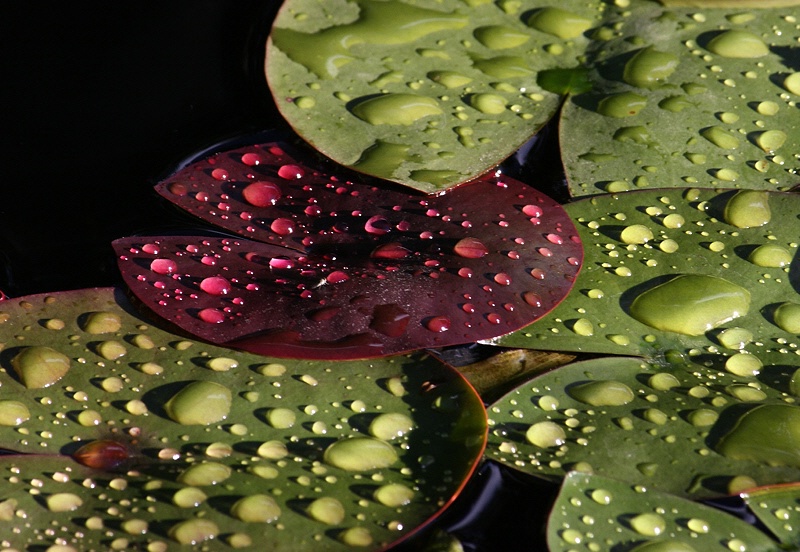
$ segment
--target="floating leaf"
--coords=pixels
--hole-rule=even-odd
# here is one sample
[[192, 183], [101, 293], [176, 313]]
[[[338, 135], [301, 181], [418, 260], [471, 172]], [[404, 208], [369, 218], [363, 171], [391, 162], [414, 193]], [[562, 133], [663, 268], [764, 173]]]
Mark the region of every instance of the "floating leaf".
[[566, 477], [555, 503], [548, 524], [548, 547], [551, 552], [574, 550], [579, 546], [592, 550], [626, 550], [640, 552], [700, 552], [745, 550], [749, 552], [778, 550], [777, 543], [756, 528], [728, 514], [710, 507], [615, 479], [577, 472], [573, 472]]
[[[0, 524], [3, 546], [22, 550], [31, 547], [78, 550], [135, 549], [168, 550], [180, 543], [259, 550], [310, 550], [383, 549], [437, 514], [459, 491], [480, 457], [485, 440], [485, 413], [478, 397], [463, 379], [439, 363], [423, 356], [394, 357], [372, 362], [348, 362], [347, 371], [326, 362], [278, 361], [190, 340], [162, 331], [136, 316], [118, 290], [92, 289], [7, 300], [0, 305], [0, 341], [6, 344], [0, 362], [0, 446], [10, 453], [1, 457], [3, 484], [0, 494]], [[26, 387], [13, 370], [10, 360], [26, 350], [45, 347], [69, 357], [69, 369], [46, 388]]]
[[[794, 85], [797, 66], [795, 13], [782, 9], [733, 10], [737, 3], [728, 2], [725, 9], [665, 9], [654, 2], [632, 1], [621, 9], [611, 8], [605, 13], [604, 28], [615, 32], [604, 33], [602, 42], [593, 43], [589, 51], [591, 92], [567, 98], [560, 123], [562, 154], [572, 195], [580, 196], [650, 187], [734, 187], [786, 190], [795, 184], [796, 161], [792, 155], [800, 146], [800, 138], [794, 130], [800, 123], [800, 117], [795, 106], [800, 88]], [[695, 6], [717, 7], [717, 2], [694, 2]]]
[[756, 489], [742, 494], [743, 499], [753, 513], [787, 549], [797, 546], [800, 541], [800, 482]]
[[[159, 315], [202, 339], [260, 353], [294, 357], [352, 358], [377, 356], [427, 347], [439, 347], [493, 338], [521, 327], [546, 313], [569, 293], [583, 253], [574, 227], [560, 205], [526, 185], [501, 175], [487, 176], [437, 197], [414, 195], [341, 179], [299, 165], [274, 144], [227, 151], [190, 165], [157, 187], [163, 195], [191, 213], [248, 238], [158, 237], [125, 238], [114, 242], [125, 281], [144, 304]], [[494, 208], [485, 208], [489, 197]]]
[[267, 48], [267, 77], [280, 112], [303, 138], [338, 163], [428, 192], [438, 191], [475, 177], [507, 158], [555, 113], [561, 98], [537, 83], [537, 72], [564, 66], [573, 67], [587, 45], [586, 30], [596, 25], [604, 3], [596, 1], [563, 0], [556, 7], [527, 2], [420, 2], [359, 0], [314, 2], [290, 0], [284, 3], [275, 21]]
[[707, 355], [688, 361], [654, 364], [636, 358], [610, 357], [575, 363], [538, 377], [518, 387], [490, 407], [491, 434], [487, 455], [519, 470], [549, 478], [560, 477], [572, 470], [595, 473], [689, 497], [706, 497], [724, 495], [759, 485], [800, 480], [800, 411], [789, 385], [800, 361], [769, 355], [761, 373], [747, 374], [734, 369], [732, 359], [740, 360], [738, 354], [728, 357]]
[[785, 308], [786, 319], [774, 313], [781, 305], [800, 303], [797, 253], [797, 233], [800, 196], [788, 193], [749, 191], [712, 192], [692, 189], [640, 191], [599, 197], [570, 204], [566, 208], [577, 224], [585, 250], [585, 265], [570, 296], [552, 313], [525, 329], [497, 341], [503, 345], [543, 349], [644, 355], [655, 359], [670, 351], [694, 356], [725, 351], [726, 356], [738, 351], [758, 354], [793, 350], [798, 339], [789, 320], [798, 318], [791, 306]]

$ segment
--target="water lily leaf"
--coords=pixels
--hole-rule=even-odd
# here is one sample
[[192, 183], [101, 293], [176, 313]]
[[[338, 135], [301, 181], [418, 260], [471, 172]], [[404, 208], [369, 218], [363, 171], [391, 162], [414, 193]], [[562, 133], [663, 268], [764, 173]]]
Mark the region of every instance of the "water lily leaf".
[[743, 352], [767, 355], [768, 351], [793, 350], [799, 329], [789, 319], [797, 320], [799, 293], [797, 235], [800, 195], [788, 193], [749, 191], [716, 191], [694, 189], [639, 191], [578, 201], [565, 207], [577, 224], [587, 257], [572, 294], [550, 314], [529, 327], [497, 340], [501, 345], [539, 349], [642, 355], [656, 359], [669, 351], [692, 355]]
[[800, 541], [798, 530], [800, 519], [800, 483], [792, 483], [761, 488], [743, 493], [742, 497], [752, 513], [776, 536], [785, 547], [796, 547]]
[[649, 187], [738, 187], [785, 191], [796, 183], [796, 160], [792, 155], [800, 146], [800, 112], [794, 107], [800, 93], [796, 36], [796, 12], [783, 8], [740, 11], [728, 4], [728, 9], [665, 8], [653, 2], [636, 0], [605, 12], [604, 33], [597, 33], [588, 53], [592, 91], [568, 97], [563, 109], [560, 128], [563, 159], [572, 195], [579, 196]]
[[562, 99], [536, 82], [541, 70], [576, 66], [588, 42], [589, 30], [597, 25], [605, 3], [597, 0], [563, 0], [555, 6], [534, 2], [327, 0], [291, 0], [283, 3], [267, 45], [266, 74], [279, 111], [304, 139], [339, 164], [428, 192], [442, 190], [480, 175], [509, 156], [554, 115]]
[[227, 151], [190, 165], [157, 187], [160, 193], [186, 210], [245, 238], [231, 239], [184, 236], [123, 238], [114, 242], [125, 281], [144, 304], [159, 315], [201, 339], [265, 354], [310, 358], [364, 358], [428, 347], [439, 347], [488, 339], [518, 329], [546, 313], [566, 296], [579, 269], [582, 251], [574, 225], [559, 204], [520, 182], [498, 174], [485, 177], [433, 198], [349, 181], [302, 166], [273, 144]]
[[777, 543], [756, 528], [737, 518], [714, 508], [611, 478], [574, 472], [566, 477], [548, 521], [548, 547], [551, 552], [575, 550], [577, 546], [585, 546], [589, 549], [620, 550], [643, 552], [684, 552], [745, 550], [750, 551], [773, 551], [778, 549]]
[[538, 377], [516, 388], [489, 407], [491, 430], [486, 455], [520, 471], [555, 480], [574, 470], [603, 475], [686, 497], [705, 498], [730, 494], [761, 485], [800, 480], [800, 435], [797, 430], [800, 411], [789, 383], [800, 364], [793, 353], [794, 364], [772, 363], [759, 375], [746, 375], [730, 372], [730, 366], [704, 358], [693, 361], [655, 364], [631, 357], [608, 357], [574, 363]]
[[[278, 361], [194, 341], [161, 330], [135, 314], [118, 289], [91, 289], [12, 299], [0, 304], [0, 339], [5, 346], [0, 357], [0, 447], [12, 453], [1, 457], [3, 484], [0, 493], [0, 528], [4, 548], [66, 550], [132, 549], [169, 550], [185, 543], [257, 550], [376, 550], [404, 537], [440, 511], [457, 494], [482, 454], [485, 437], [485, 413], [477, 395], [456, 372], [425, 356], [392, 357], [372, 362], [348, 362], [348, 370], [313, 361]], [[44, 373], [33, 387], [21, 379], [20, 372]], [[48, 363], [62, 362], [66, 357], [67, 371], [48, 371]]]

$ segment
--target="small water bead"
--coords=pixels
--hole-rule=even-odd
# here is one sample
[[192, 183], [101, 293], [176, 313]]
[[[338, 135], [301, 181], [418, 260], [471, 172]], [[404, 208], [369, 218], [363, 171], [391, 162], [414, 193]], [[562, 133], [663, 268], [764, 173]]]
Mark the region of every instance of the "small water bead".
[[572, 331], [578, 335], [584, 336], [588, 337], [594, 335], [594, 326], [591, 321], [585, 318], [580, 318], [575, 321], [572, 326]]
[[61, 512], [71, 512], [76, 510], [82, 506], [83, 501], [79, 496], [72, 493], [65, 492], [61, 493], [55, 493], [46, 497], [46, 504], [48, 509], [52, 512], [58, 513]]
[[214, 382], [206, 381], [194, 381], [179, 391], [164, 404], [167, 413], [171, 419], [183, 425], [208, 425], [225, 419], [229, 414], [232, 402], [232, 395], [230, 389]]
[[336, 441], [327, 448], [324, 453], [324, 461], [330, 465], [348, 471], [359, 472], [385, 468], [395, 463], [398, 457], [394, 448], [389, 444], [379, 439], [368, 437], [354, 437]]
[[180, 544], [193, 545], [215, 539], [220, 533], [219, 527], [212, 520], [201, 518], [194, 518], [179, 522], [172, 526], [168, 532], [170, 537]]
[[122, 325], [122, 321], [119, 315], [112, 312], [99, 311], [88, 313], [79, 321], [82, 329], [87, 333], [95, 335], [105, 333], [113, 333], [119, 331]]
[[763, 244], [754, 249], [748, 256], [748, 261], [758, 266], [768, 268], [779, 268], [789, 266], [792, 261], [792, 254], [785, 248], [776, 244]]
[[557, 37], [563, 39], [575, 38], [581, 35], [592, 26], [592, 21], [576, 13], [553, 7], [546, 7], [535, 11], [526, 21], [527, 25], [537, 30]]
[[783, 330], [792, 334], [800, 335], [800, 304], [791, 302], [784, 302], [777, 307], [773, 314], [773, 318], [776, 325]]
[[346, 513], [343, 505], [336, 499], [332, 497], [321, 497], [311, 502], [306, 509], [307, 514], [313, 519], [329, 525], [338, 525], [344, 520]]
[[747, 552], [748, 548], [746, 543], [742, 539], [735, 538], [728, 541], [727, 545], [728, 549], [732, 552]]
[[605, 295], [603, 291], [599, 289], [593, 288], [595, 289], [591, 289], [586, 292], [588, 297], [592, 299], [601, 299], [606, 296]]
[[39, 389], [48, 387], [63, 378], [70, 369], [71, 361], [67, 356], [51, 348], [44, 346], [32, 346], [24, 348], [11, 359], [11, 364], [15, 372], [24, 386], [29, 389]]
[[567, 392], [571, 397], [579, 401], [592, 406], [621, 406], [629, 403], [633, 400], [635, 396], [632, 390], [625, 384], [621, 382], [613, 380], [599, 380], [586, 383], [579, 384], [569, 388]]
[[177, 478], [177, 482], [194, 487], [215, 485], [228, 479], [233, 472], [231, 468], [223, 464], [215, 462], [201, 462], [203, 463], [193, 464], [186, 468]]
[[743, 58], [745, 59], [763, 57], [769, 53], [769, 47], [756, 35], [747, 31], [734, 29], [725, 31], [717, 35], [708, 42], [707, 49], [712, 53], [729, 58]]
[[254, 494], [242, 498], [238, 500], [232, 505], [230, 510], [231, 516], [244, 522], [249, 523], [270, 523], [276, 521], [281, 515], [281, 509], [275, 499], [267, 495], [261, 494]]
[[738, 228], [750, 228], [763, 226], [771, 220], [771, 213], [769, 205], [769, 193], [764, 191], [743, 190], [734, 194], [728, 201], [724, 209], [723, 217], [726, 222]]
[[659, 536], [666, 530], [666, 522], [663, 517], [655, 513], [645, 513], [643, 514], [639, 514], [631, 518], [629, 521], [631, 528], [638, 533], [645, 536]]
[[562, 445], [566, 440], [566, 434], [563, 428], [559, 425], [550, 421], [544, 421], [531, 425], [526, 432], [526, 438], [529, 443], [541, 448], [549, 448]]
[[760, 405], [740, 416], [733, 428], [725, 434], [716, 446], [717, 451], [727, 457], [739, 460], [748, 460], [774, 466], [785, 466], [800, 467], [800, 407], [789, 405]]

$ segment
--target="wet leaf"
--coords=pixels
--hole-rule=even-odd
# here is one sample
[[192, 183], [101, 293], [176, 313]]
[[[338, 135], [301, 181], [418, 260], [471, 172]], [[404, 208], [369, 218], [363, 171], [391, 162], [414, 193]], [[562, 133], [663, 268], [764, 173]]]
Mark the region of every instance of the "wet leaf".
[[755, 375], [733, 374], [725, 358], [706, 356], [689, 361], [657, 364], [634, 358], [609, 357], [575, 363], [539, 376], [508, 393], [489, 407], [491, 433], [486, 455], [521, 471], [556, 480], [573, 470], [608, 476], [686, 497], [703, 498], [739, 492], [745, 488], [800, 479], [800, 437], [796, 430], [800, 410], [788, 385], [800, 363], [789, 358], [768, 356], [762, 373]]
[[749, 552], [778, 550], [777, 544], [756, 528], [728, 514], [710, 507], [615, 479], [577, 472], [573, 472], [566, 477], [555, 503], [548, 524], [548, 547], [551, 552], [574, 550], [578, 546], [607, 550], [627, 550], [639, 552], [685, 552], [745, 550]]
[[583, 253], [574, 227], [560, 205], [528, 186], [499, 174], [487, 176], [437, 197], [409, 194], [328, 175], [301, 165], [273, 144], [227, 151], [190, 165], [157, 187], [160, 193], [191, 213], [245, 237], [237, 239], [184, 236], [123, 238], [114, 242], [125, 281], [142, 302], [160, 316], [204, 340], [266, 354], [312, 358], [360, 358], [489, 339], [514, 330], [545, 314], [569, 292]]
[[752, 512], [786, 548], [797, 547], [800, 537], [798, 531], [800, 519], [800, 483], [792, 483], [791, 484], [779, 485], [757, 489], [743, 493], [742, 497]]
[[[4, 546], [19, 549], [60, 545], [74, 550], [123, 549], [167, 550], [182, 544], [256, 550], [376, 550], [406, 536], [435, 515], [458, 493], [482, 453], [485, 437], [485, 413], [479, 399], [462, 378], [434, 360], [421, 356], [393, 357], [371, 362], [348, 362], [347, 370], [314, 361], [278, 361], [190, 340], [163, 331], [136, 315], [117, 289], [92, 289], [7, 300], [0, 305], [0, 340], [6, 345], [0, 356], [0, 447], [15, 453], [1, 457], [0, 523]], [[25, 365], [24, 351], [39, 347], [63, 353], [69, 360], [68, 371], [44, 387], [26, 387], [12, 369], [13, 358]]]
[[800, 196], [791, 193], [741, 192], [717, 192], [692, 189], [639, 191], [578, 201], [565, 207], [577, 224], [585, 250], [585, 265], [575, 284], [575, 291], [549, 315], [529, 327], [497, 341], [501, 345], [553, 350], [642, 355], [656, 360], [667, 353], [695, 356], [748, 352], [757, 355], [777, 353], [793, 357], [798, 337], [789, 319], [795, 319], [793, 304], [800, 303], [798, 268], [797, 231]]
[[[727, 2], [726, 9], [664, 8], [653, 2], [633, 1], [623, 9], [610, 9], [605, 13], [603, 41], [593, 42], [589, 51], [591, 92], [567, 97], [560, 124], [563, 159], [572, 195], [579, 196], [651, 187], [733, 187], [786, 190], [796, 183], [796, 162], [792, 155], [800, 145], [796, 131], [800, 118], [795, 105], [800, 88], [796, 87], [796, 13], [783, 8], [742, 10], [755, 5], [766, 6], [768, 2]], [[722, 2], [694, 2], [694, 6], [714, 8]]]
[[327, 156], [357, 170], [429, 192], [445, 189], [480, 175], [512, 154], [553, 115], [562, 99], [536, 82], [539, 70], [575, 66], [588, 41], [586, 31], [597, 24], [604, 2], [567, 0], [558, 3], [559, 8], [528, 2], [415, 2], [360, 0], [353, 2], [292, 0], [284, 3], [276, 19], [267, 47], [267, 76], [279, 110], [300, 135]]

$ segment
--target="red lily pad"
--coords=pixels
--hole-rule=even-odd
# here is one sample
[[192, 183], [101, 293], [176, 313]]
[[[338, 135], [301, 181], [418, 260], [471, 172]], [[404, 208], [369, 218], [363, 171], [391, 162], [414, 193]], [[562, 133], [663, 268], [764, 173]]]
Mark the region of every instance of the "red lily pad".
[[378, 181], [359, 182], [327, 174], [297, 162], [274, 143], [225, 151], [189, 165], [156, 187], [160, 194], [187, 211], [243, 238], [217, 238], [186, 236], [124, 238], [113, 242], [124, 279], [136, 296], [159, 316], [207, 341], [276, 356], [315, 358], [362, 358], [491, 339], [522, 327], [547, 313], [567, 295], [582, 262], [582, 248], [573, 223], [556, 202], [527, 185], [496, 172], [435, 197], [378, 186]]

